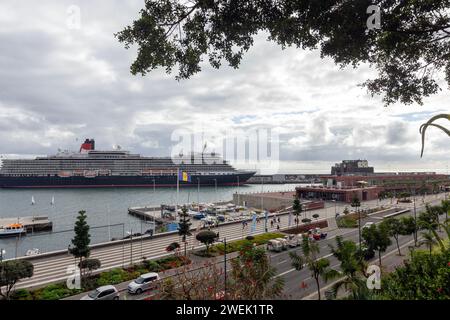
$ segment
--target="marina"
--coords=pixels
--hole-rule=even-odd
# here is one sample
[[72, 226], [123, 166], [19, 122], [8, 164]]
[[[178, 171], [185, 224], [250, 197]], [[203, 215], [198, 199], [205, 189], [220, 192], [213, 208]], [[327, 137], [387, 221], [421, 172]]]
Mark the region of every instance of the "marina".
[[[29, 250], [37, 248], [43, 253], [57, 250], [66, 249], [74, 235], [73, 228], [79, 210], [86, 210], [87, 220], [91, 228], [91, 244], [103, 243], [113, 238], [122, 239], [130, 230], [141, 232], [153, 227], [150, 224], [146, 225], [145, 218], [129, 214], [129, 208], [156, 208], [159, 217], [162, 204], [173, 204], [177, 202], [176, 187], [171, 188], [158, 188], [154, 189], [136, 188], [58, 189], [0, 189], [0, 219], [16, 216], [13, 222], [17, 222], [18, 216], [21, 222], [24, 217], [47, 216], [52, 223], [52, 228], [51, 232], [44, 231], [29, 233], [18, 240], [14, 237], [0, 238], [0, 248], [6, 249], [5, 259], [14, 258], [17, 250], [17, 256], [24, 256]], [[196, 188], [180, 188], [178, 199], [179, 203], [191, 203], [193, 198], [198, 199], [203, 203], [224, 203], [232, 201], [233, 195], [237, 192], [253, 193], [262, 190], [260, 185], [241, 185], [239, 186], [201, 186], [200, 191]], [[263, 186], [265, 191], [294, 190], [298, 184], [284, 185], [267, 185]], [[191, 222], [196, 223], [201, 220], [191, 218]], [[34, 205], [29, 201], [34, 196]], [[158, 225], [155, 229], [158, 233]]]

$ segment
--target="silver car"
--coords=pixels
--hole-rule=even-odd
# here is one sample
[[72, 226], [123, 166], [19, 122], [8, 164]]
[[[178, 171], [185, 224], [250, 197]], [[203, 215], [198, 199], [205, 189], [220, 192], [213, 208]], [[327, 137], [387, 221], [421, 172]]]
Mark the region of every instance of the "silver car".
[[145, 291], [148, 290], [155, 288], [160, 277], [157, 273], [152, 272], [152, 273], [143, 274], [138, 278], [132, 281], [128, 286], [128, 292], [132, 294], [140, 294]]
[[110, 285], [107, 285], [100, 287], [95, 290], [91, 292], [87, 295], [80, 299], [82, 300], [119, 300], [119, 295], [118, 291], [114, 286]]

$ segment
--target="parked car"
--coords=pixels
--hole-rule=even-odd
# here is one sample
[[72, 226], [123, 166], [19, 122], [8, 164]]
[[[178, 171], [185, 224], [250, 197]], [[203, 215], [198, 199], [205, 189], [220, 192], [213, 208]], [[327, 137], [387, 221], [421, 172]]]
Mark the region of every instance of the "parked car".
[[118, 291], [114, 286], [110, 285], [106, 285], [100, 287], [95, 290], [92, 291], [87, 295], [81, 298], [81, 300], [119, 300], [119, 295]]
[[157, 273], [152, 272], [152, 273], [143, 274], [138, 278], [132, 281], [128, 286], [128, 292], [132, 294], [140, 294], [145, 291], [155, 288], [160, 277]]
[[197, 220], [200, 220], [206, 217], [206, 215], [202, 213], [198, 213], [194, 215], [193, 214], [193, 218]]

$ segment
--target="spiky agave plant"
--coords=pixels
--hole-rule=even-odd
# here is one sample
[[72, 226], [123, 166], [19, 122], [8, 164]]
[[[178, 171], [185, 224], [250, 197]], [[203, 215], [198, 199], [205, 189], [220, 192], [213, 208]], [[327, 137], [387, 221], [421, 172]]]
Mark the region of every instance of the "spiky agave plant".
[[435, 116], [430, 119], [425, 123], [420, 126], [419, 132], [422, 136], [422, 142], [421, 157], [423, 156], [425, 139], [425, 133], [428, 126], [433, 126], [438, 128], [445, 132], [449, 137], [450, 135], [450, 130], [438, 124], [432, 123], [438, 119], [446, 119], [450, 121], [450, 114], [440, 114]]

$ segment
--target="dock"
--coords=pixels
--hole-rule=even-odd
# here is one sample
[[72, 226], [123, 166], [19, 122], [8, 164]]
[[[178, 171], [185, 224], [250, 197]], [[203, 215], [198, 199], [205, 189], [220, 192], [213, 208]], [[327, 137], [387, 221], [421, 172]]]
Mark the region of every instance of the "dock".
[[161, 207], [132, 207], [128, 209], [128, 213], [133, 216], [137, 217], [142, 220], [148, 221], [152, 221], [156, 220], [157, 223], [163, 223], [164, 218], [163, 220], [161, 217]]
[[51, 221], [49, 220], [47, 216], [31, 216], [33, 217], [4, 218], [0, 218], [0, 228], [1, 226], [5, 227], [11, 224], [19, 223], [23, 225], [26, 232], [30, 232], [47, 231], [52, 230], [53, 225]]

